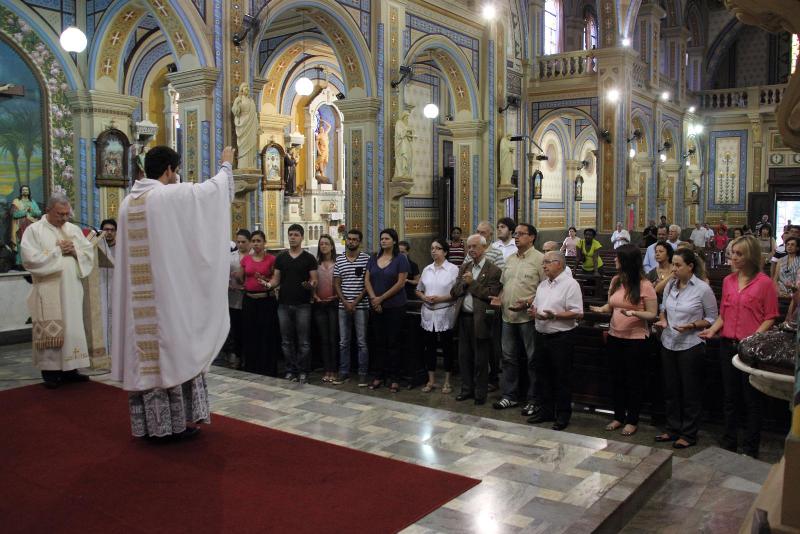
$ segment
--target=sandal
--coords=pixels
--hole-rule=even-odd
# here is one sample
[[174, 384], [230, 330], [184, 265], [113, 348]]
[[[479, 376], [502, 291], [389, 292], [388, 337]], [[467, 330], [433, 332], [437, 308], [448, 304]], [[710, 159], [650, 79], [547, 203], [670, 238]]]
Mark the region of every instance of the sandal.
[[442, 388], [442, 393], [445, 394], [450, 394], [452, 391], [452, 389], [449, 383], [445, 383]]
[[655, 436], [654, 441], [657, 442], [661, 443], [666, 442], [671, 442], [676, 440], [676, 437], [673, 436], [667, 433], [664, 433], [659, 435]]
[[614, 431], [622, 427], [623, 425], [622, 423], [616, 420], [613, 421], [604, 427], [606, 431]]
[[376, 390], [380, 388], [382, 384], [382, 380], [378, 379], [374, 379], [370, 385], [368, 386], [370, 390]]
[[639, 428], [635, 425], [626, 424], [624, 428], [621, 433], [621, 435], [626, 436], [631, 436], [635, 434]]
[[396, 383], [392, 383], [390, 387], [389, 388], [390, 392], [395, 393], [397, 393], [399, 389], [399, 385]]
[[424, 392], [428, 393], [437, 388], [439, 388], [437, 384], [428, 382], [420, 391]]
[[673, 448], [678, 449], [683, 449], [694, 446], [695, 444], [696, 443], [689, 442], [682, 438], [679, 439], [672, 444]]

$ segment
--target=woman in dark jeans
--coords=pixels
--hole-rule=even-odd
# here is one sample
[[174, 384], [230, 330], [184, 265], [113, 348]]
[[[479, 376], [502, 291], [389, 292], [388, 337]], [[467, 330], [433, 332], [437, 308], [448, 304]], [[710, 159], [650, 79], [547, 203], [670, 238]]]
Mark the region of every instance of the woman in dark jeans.
[[752, 236], [744, 236], [734, 240], [731, 247], [731, 267], [733, 272], [724, 278], [719, 315], [713, 325], [698, 334], [702, 339], [710, 339], [719, 332], [721, 336], [720, 347], [720, 362], [723, 380], [725, 431], [721, 441], [722, 447], [737, 453], [738, 435], [737, 405], [743, 400], [746, 418], [746, 424], [743, 446], [744, 454], [757, 458], [760, 444], [761, 414], [763, 398], [761, 393], [749, 384], [749, 375], [732, 366], [732, 357], [738, 353], [739, 342], [752, 334], [767, 331], [779, 316], [777, 291], [772, 280], [761, 271], [762, 257], [758, 240]]
[[702, 404], [702, 382], [705, 351], [705, 342], [698, 336], [699, 332], [712, 324], [717, 318], [717, 303], [711, 287], [697, 276], [697, 267], [702, 261], [688, 248], [681, 248], [675, 252], [672, 261], [672, 276], [664, 289], [659, 321], [655, 325], [661, 328], [661, 357], [665, 396], [666, 420], [666, 432], [655, 437], [655, 442], [673, 442], [672, 446], [678, 450], [696, 445]]
[[243, 359], [243, 366], [246, 371], [271, 376], [277, 376], [277, 360], [280, 349], [280, 336], [277, 313], [277, 302], [273, 291], [266, 288], [267, 281], [273, 276], [276, 258], [265, 251], [266, 238], [263, 232], [257, 229], [251, 235], [252, 254], [243, 256], [241, 260], [242, 269], [238, 275], [243, 282], [245, 292], [242, 305]]
[[632, 435], [637, 431], [639, 415], [645, 385], [642, 375], [645, 364], [643, 355], [647, 353], [649, 330], [648, 321], [654, 320], [657, 315], [657, 297], [651, 282], [644, 277], [641, 250], [633, 245], [623, 245], [616, 249], [615, 263], [618, 274], [612, 279], [608, 295], [608, 303], [601, 307], [591, 306], [590, 310], [597, 313], [612, 313], [607, 344], [607, 352], [609, 356], [613, 378], [614, 400], [614, 420], [606, 426], [606, 430], [613, 431], [623, 427], [621, 433], [624, 437]]
[[313, 314], [317, 331], [320, 337], [324, 374], [322, 381], [326, 383], [334, 381], [337, 377], [338, 327], [338, 300], [333, 281], [333, 272], [336, 259], [336, 251], [334, 242], [330, 235], [323, 234], [318, 241], [317, 263], [318, 282], [314, 295]]
[[377, 357], [377, 374], [370, 385], [371, 390], [379, 388], [383, 380], [389, 380], [391, 392], [397, 392], [399, 388], [398, 383], [401, 371], [401, 337], [404, 323], [407, 298], [403, 290], [409, 270], [409, 263], [405, 255], [399, 253], [399, 240], [397, 232], [392, 227], [380, 231], [380, 252], [371, 256], [368, 262], [365, 277], [365, 285], [370, 301], [376, 344], [374, 353]]

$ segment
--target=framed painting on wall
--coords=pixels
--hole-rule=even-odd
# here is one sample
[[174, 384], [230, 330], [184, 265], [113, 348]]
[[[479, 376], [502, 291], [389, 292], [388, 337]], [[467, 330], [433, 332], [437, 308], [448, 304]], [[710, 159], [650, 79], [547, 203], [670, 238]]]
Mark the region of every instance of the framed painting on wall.
[[262, 171], [262, 190], [268, 190], [268, 184], [280, 184], [284, 185], [285, 178], [284, 173], [284, 160], [286, 153], [281, 145], [274, 143], [270, 143], [263, 148], [261, 153]]
[[128, 162], [130, 143], [127, 136], [121, 131], [112, 127], [102, 132], [95, 141], [96, 149], [96, 171], [95, 182], [97, 186], [119, 187], [123, 188], [129, 186], [129, 175]]

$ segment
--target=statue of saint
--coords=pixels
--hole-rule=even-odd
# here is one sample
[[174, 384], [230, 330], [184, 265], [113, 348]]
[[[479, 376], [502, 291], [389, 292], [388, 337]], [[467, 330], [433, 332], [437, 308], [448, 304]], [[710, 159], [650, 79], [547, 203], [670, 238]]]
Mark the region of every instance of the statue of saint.
[[659, 168], [657, 179], [657, 198], [661, 199], [665, 199], [667, 194], [668, 179], [663, 170]]
[[394, 148], [395, 166], [394, 179], [411, 179], [412, 175], [412, 144], [414, 137], [413, 131], [409, 123], [410, 111], [404, 110], [395, 125], [394, 140]]
[[315, 177], [319, 183], [328, 183], [328, 179], [325, 174], [329, 158], [329, 135], [332, 125], [320, 117], [320, 121], [316, 136], [316, 155], [315, 168], [316, 170]]
[[284, 157], [284, 182], [285, 194], [289, 196], [294, 196], [296, 187], [296, 169], [298, 158], [298, 147], [291, 147], [286, 153]]
[[40, 219], [42, 214], [40, 209], [37, 204], [31, 197], [30, 187], [23, 184], [20, 188], [20, 196], [12, 201], [12, 214], [11, 239], [17, 253], [16, 263], [21, 266], [20, 249], [20, 245], [23, 234], [27, 227]]
[[695, 204], [699, 204], [700, 185], [696, 181], [692, 180], [690, 184], [690, 195], [691, 203]]
[[511, 135], [506, 135], [501, 138], [499, 148], [500, 172], [500, 185], [510, 185], [514, 167], [515, 146], [511, 141]]
[[258, 128], [259, 124], [255, 101], [249, 95], [249, 87], [246, 82], [239, 85], [239, 93], [232, 106], [237, 143], [237, 167], [248, 168], [255, 168], [257, 160]]

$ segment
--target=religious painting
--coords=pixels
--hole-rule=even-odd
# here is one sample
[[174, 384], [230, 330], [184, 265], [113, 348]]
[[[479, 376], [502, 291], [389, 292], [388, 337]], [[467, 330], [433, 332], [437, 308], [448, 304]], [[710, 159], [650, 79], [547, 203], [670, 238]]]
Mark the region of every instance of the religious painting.
[[95, 141], [96, 149], [96, 173], [95, 183], [100, 186], [119, 187], [127, 187], [129, 177], [128, 160], [130, 143], [126, 135], [118, 129], [111, 127], [101, 133]]
[[12, 248], [16, 247], [26, 226], [40, 217], [49, 193], [49, 185], [46, 178], [48, 174], [47, 142], [48, 136], [46, 128], [47, 115], [43, 112], [45, 104], [44, 90], [36, 73], [23, 55], [12, 45], [0, 39], [0, 245], [9, 244]]
[[747, 166], [747, 130], [730, 130], [728, 131], [715, 131], [710, 133], [710, 156], [708, 209], [716, 211], [735, 210], [745, 210], [745, 182]]
[[286, 180], [284, 166], [284, 160], [286, 153], [282, 147], [275, 143], [271, 143], [262, 149], [261, 154], [262, 178], [262, 190], [267, 190], [267, 184], [281, 184], [285, 185]]

